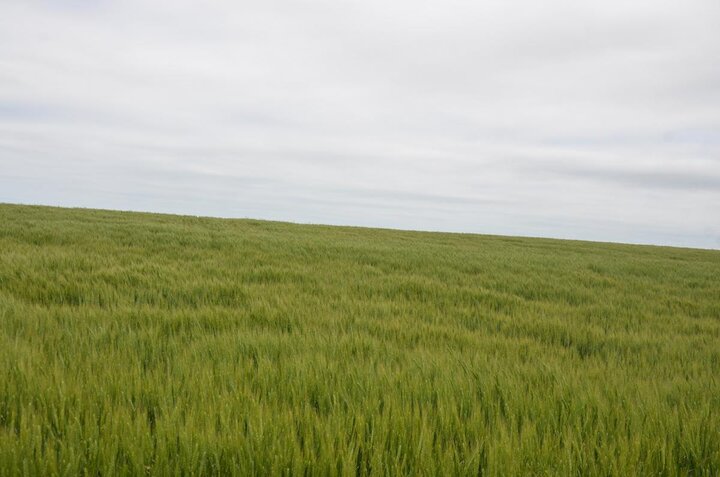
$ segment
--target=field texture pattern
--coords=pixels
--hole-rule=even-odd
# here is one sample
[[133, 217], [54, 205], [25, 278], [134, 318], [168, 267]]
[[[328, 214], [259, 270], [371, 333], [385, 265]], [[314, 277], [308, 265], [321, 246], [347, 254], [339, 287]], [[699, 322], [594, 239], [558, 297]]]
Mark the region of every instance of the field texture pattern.
[[395, 231], [23, 206], [0, 205], [0, 475], [405, 475], [720, 476], [720, 252], [565, 241]]

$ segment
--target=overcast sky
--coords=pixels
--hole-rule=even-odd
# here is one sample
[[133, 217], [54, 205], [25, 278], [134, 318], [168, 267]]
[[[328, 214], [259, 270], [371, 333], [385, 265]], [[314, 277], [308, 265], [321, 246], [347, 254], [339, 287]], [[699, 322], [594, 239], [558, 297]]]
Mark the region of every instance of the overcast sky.
[[546, 1], [364, 0], [360, 1], [0, 0], [0, 202], [27, 203], [385, 227], [553, 237], [720, 248], [720, 4], [719, 0]]

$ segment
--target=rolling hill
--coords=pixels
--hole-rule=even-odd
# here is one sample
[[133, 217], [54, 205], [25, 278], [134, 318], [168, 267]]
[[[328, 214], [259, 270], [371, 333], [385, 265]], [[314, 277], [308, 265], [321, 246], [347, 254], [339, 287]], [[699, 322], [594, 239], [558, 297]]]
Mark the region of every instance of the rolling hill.
[[0, 204], [0, 475], [618, 475], [720, 475], [720, 255], [718, 251], [461, 234], [429, 233]]

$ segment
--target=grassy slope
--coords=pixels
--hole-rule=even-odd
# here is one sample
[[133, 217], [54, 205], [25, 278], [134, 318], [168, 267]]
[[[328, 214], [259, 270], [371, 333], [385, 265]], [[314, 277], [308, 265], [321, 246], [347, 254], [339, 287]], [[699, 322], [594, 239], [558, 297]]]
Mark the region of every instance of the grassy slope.
[[578, 242], [299, 225], [254, 221], [0, 205], [0, 475], [65, 473], [242, 474], [291, 473], [525, 475], [717, 475], [720, 471], [720, 252]]

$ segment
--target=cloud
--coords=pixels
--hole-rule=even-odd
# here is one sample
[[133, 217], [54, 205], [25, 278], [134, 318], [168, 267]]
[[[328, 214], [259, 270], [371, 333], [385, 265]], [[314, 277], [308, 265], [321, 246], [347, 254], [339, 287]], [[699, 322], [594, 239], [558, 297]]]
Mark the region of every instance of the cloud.
[[700, 173], [677, 173], [642, 171], [612, 170], [593, 168], [580, 168], [569, 166], [559, 167], [545, 166], [544, 171], [586, 180], [607, 182], [637, 188], [641, 187], [687, 191], [703, 191], [720, 192], [720, 175], [710, 176]]
[[720, 5], [712, 0], [580, 3], [564, 0], [541, 4], [529, 1], [349, 1], [192, 2], [183, 0], [73, 2], [6, 0], [0, 9], [0, 200], [350, 224], [581, 238], [716, 247], [720, 226], [712, 225], [720, 214], [720, 44]]

